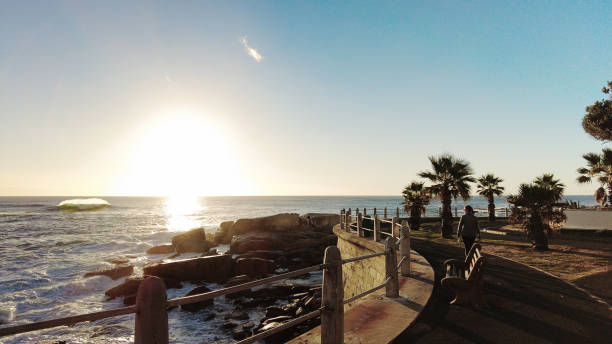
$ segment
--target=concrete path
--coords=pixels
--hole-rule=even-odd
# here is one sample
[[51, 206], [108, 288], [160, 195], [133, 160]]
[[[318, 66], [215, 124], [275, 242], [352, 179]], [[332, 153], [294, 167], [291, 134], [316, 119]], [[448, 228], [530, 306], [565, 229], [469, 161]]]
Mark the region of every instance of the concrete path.
[[[488, 262], [485, 273], [485, 298], [489, 307], [478, 309], [473, 309], [469, 307], [448, 305], [454, 295], [440, 286], [440, 280], [443, 276], [442, 262], [449, 258], [463, 258], [464, 250], [453, 246], [438, 244], [413, 238], [412, 247], [428, 260], [435, 270], [436, 280], [431, 303], [421, 316], [420, 323], [408, 332], [396, 339], [395, 343], [586, 343], [612, 343], [612, 311], [609, 306], [593, 299], [586, 293], [559, 279], [540, 271], [515, 262], [492, 256], [487, 256]], [[483, 250], [486, 257], [486, 244]]]

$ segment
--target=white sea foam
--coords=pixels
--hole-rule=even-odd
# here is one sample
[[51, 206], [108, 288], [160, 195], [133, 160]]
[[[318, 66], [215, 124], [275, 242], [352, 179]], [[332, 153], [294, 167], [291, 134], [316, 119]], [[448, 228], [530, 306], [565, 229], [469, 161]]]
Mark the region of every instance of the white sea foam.
[[0, 308], [0, 325], [3, 324], [7, 324], [13, 321], [15, 314], [16, 309], [15, 306], [9, 305], [1, 305]]
[[72, 199], [63, 201], [58, 204], [58, 207], [62, 210], [78, 211], [87, 210], [92, 210], [105, 208], [111, 205], [105, 200], [97, 198], [88, 198], [86, 199]]

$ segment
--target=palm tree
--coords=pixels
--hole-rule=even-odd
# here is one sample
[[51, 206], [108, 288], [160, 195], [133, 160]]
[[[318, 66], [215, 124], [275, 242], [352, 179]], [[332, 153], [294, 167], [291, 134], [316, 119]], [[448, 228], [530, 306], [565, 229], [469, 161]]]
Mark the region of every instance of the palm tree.
[[562, 197], [564, 191], [565, 185], [561, 183], [559, 179], [554, 180], [554, 174], [543, 174], [542, 176], [538, 177], [534, 180], [534, 184], [544, 187], [553, 191], [554, 197], [554, 202], [560, 201]]
[[432, 171], [425, 171], [418, 174], [421, 177], [429, 180], [433, 184], [428, 188], [434, 197], [439, 197], [442, 203], [441, 226], [442, 235], [447, 238], [452, 236], [452, 226], [451, 197], [456, 199], [459, 195], [465, 200], [469, 199], [470, 187], [469, 183], [476, 182], [472, 175], [473, 172], [468, 162], [464, 160], [458, 159], [449, 154], [444, 154], [439, 156], [430, 156], [429, 159], [432, 167]]
[[490, 173], [482, 176], [477, 180], [477, 193], [482, 196], [488, 198], [488, 217], [489, 221], [495, 221], [495, 211], [494, 196], [498, 196], [502, 194], [505, 188], [499, 185], [504, 180]]
[[[588, 153], [582, 156], [587, 162], [587, 167], [578, 168], [577, 172], [581, 175], [576, 179], [580, 183], [590, 183], [593, 178], [597, 179], [603, 187], [607, 188], [608, 202], [612, 205], [612, 149], [608, 148], [603, 148], [602, 154], [592, 153]], [[601, 196], [601, 190], [598, 189], [596, 193], [596, 198]], [[605, 204], [605, 188], [603, 198]]]
[[405, 210], [410, 212], [409, 224], [411, 230], [417, 230], [420, 228], [421, 220], [421, 214], [425, 208], [425, 205], [429, 204], [431, 196], [426, 188], [425, 188], [423, 183], [412, 181], [409, 185], [405, 187], [403, 191], [404, 199], [403, 205]]
[[548, 250], [548, 241], [545, 232], [550, 230], [549, 222], [545, 218], [547, 210], [557, 200], [557, 191], [549, 187], [533, 183], [531, 184], [521, 184], [519, 187], [519, 192], [515, 195], [508, 196], [508, 202], [514, 205], [513, 210], [513, 218], [515, 222], [520, 222], [532, 241], [534, 248], [538, 250]]

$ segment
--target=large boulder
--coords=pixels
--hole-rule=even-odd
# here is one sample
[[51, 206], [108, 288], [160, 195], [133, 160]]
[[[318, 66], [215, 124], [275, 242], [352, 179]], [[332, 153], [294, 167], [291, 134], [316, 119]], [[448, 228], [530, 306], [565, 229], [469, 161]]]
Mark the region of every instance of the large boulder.
[[232, 235], [254, 232], [283, 232], [301, 227], [305, 227], [306, 224], [302, 218], [297, 214], [284, 213], [271, 216], [248, 219], [238, 219], [231, 227]]
[[233, 268], [234, 275], [247, 275], [251, 277], [265, 276], [272, 273], [275, 267], [275, 263], [271, 260], [264, 259], [258, 258], [240, 258], [235, 261]]
[[175, 280], [186, 281], [224, 282], [231, 276], [233, 261], [231, 255], [217, 255], [215, 256], [201, 257], [166, 263], [158, 263], [144, 267], [144, 274], [165, 278], [170, 278]]
[[167, 244], [163, 245], [153, 246], [146, 251], [147, 254], [169, 254], [175, 252], [175, 246], [171, 244]]
[[211, 248], [217, 245], [211, 242], [206, 240], [206, 236], [205, 232], [203, 228], [196, 228], [186, 232], [173, 237], [172, 240], [172, 244], [176, 249], [177, 253], [195, 252], [200, 253], [207, 252]]
[[242, 234], [234, 237], [230, 245], [230, 252], [234, 254], [239, 254], [259, 250], [269, 251], [278, 249], [283, 247], [285, 244], [277, 233], [269, 232], [249, 232], [251, 233]]
[[134, 267], [128, 264], [123, 264], [110, 268], [104, 269], [88, 272], [83, 277], [90, 277], [97, 276], [101, 275], [109, 277], [114, 280], [116, 280], [122, 277], [128, 276], [132, 274]]
[[112, 299], [113, 298], [121, 296], [126, 296], [136, 294], [138, 290], [139, 284], [143, 281], [144, 277], [134, 277], [132, 278], [128, 278], [121, 284], [110, 289], [106, 290], [105, 295]]
[[318, 229], [330, 229], [336, 224], [340, 223], [340, 214], [312, 213], [306, 213], [300, 217], [309, 225]]
[[231, 228], [234, 223], [234, 221], [227, 221], [221, 223], [218, 230], [217, 231], [214, 235], [214, 240], [213, 238], [214, 243], [219, 244], [228, 244], [231, 242], [233, 234]]

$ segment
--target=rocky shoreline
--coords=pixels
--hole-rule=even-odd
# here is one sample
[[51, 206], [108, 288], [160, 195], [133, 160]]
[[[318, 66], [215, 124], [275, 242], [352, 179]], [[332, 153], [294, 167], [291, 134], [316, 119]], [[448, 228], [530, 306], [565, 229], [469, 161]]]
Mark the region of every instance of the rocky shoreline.
[[[199, 253], [200, 257], [168, 262], [163, 260], [144, 266], [142, 276], [133, 276], [134, 267], [122, 260], [116, 261], [113, 268], [90, 272], [84, 277], [104, 275], [115, 280], [127, 276], [124, 282], [106, 291], [107, 300], [122, 297], [125, 305], [133, 305], [138, 288], [145, 276], [156, 276], [163, 279], [167, 288], [182, 288], [185, 282], [197, 285], [185, 295], [204, 293], [211, 290], [211, 284], [218, 288], [228, 287], [265, 277], [322, 263], [324, 251], [327, 246], [336, 245], [337, 239], [331, 228], [339, 222], [339, 214], [279, 214], [272, 216], [223, 222], [213, 236], [207, 236], [203, 228], [193, 229], [172, 238], [172, 243], [151, 247], [146, 254], [169, 254], [165, 259], [178, 257], [185, 253]], [[290, 281], [283, 281], [247, 290], [212, 300], [182, 306], [179, 311], [200, 312], [213, 309], [203, 320], [223, 319], [220, 329], [220, 341], [229, 337], [238, 340], [275, 327], [318, 308], [321, 302], [321, 288], [319, 283], [298, 283]], [[286, 341], [320, 324], [320, 318], [314, 318], [293, 328], [283, 331], [268, 338], [266, 342], [273, 343]], [[218, 253], [215, 247], [222, 244], [229, 244], [229, 250], [223, 254]], [[215, 309], [215, 303], [223, 302], [230, 307], [220, 314], [221, 307]], [[253, 312], [260, 312], [259, 320], [250, 319]], [[311, 277], [308, 273], [304, 279]]]

